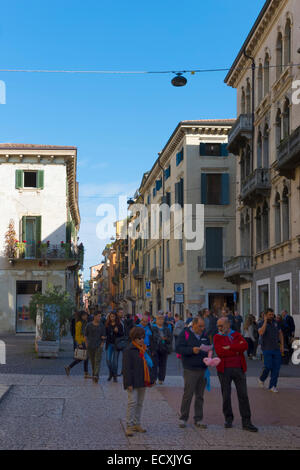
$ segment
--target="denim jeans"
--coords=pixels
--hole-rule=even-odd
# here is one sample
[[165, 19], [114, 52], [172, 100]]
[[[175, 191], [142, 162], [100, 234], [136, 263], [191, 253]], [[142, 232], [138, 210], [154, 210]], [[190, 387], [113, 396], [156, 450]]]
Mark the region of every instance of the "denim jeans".
[[263, 371], [260, 377], [260, 380], [264, 382], [267, 378], [270, 372], [271, 374], [269, 389], [270, 389], [277, 386], [277, 383], [279, 375], [281, 364], [282, 359], [280, 350], [270, 350], [266, 351], [263, 351], [264, 361], [264, 366]]
[[117, 351], [114, 345], [115, 344], [109, 344], [107, 349], [106, 352], [106, 359], [108, 368], [110, 373], [113, 377], [117, 377], [117, 371], [118, 363], [119, 351]]

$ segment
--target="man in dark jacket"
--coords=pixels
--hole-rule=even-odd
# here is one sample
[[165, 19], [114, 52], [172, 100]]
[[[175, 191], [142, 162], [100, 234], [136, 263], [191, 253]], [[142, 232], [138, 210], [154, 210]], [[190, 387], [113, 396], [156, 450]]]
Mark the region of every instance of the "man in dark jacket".
[[189, 416], [191, 401], [195, 393], [195, 407], [194, 422], [197, 427], [204, 429], [208, 426], [202, 423], [203, 415], [203, 399], [206, 382], [205, 373], [207, 367], [202, 360], [207, 357], [210, 344], [207, 336], [205, 332], [205, 324], [203, 319], [199, 317], [194, 317], [191, 328], [186, 328], [178, 337], [176, 345], [176, 352], [182, 356], [182, 360], [184, 372], [184, 392], [181, 405], [180, 427], [186, 427]]
[[237, 392], [240, 413], [242, 418], [242, 426], [244, 430], [255, 432], [259, 430], [251, 423], [251, 413], [247, 390], [246, 376], [245, 375], [247, 368], [244, 352], [248, 349], [248, 344], [241, 334], [233, 330], [230, 325], [230, 321], [227, 316], [219, 319], [217, 323], [219, 333], [214, 336], [214, 346], [217, 356], [222, 360], [217, 367], [218, 375], [221, 386], [223, 401], [223, 411], [225, 418], [225, 428], [232, 428], [232, 423], [234, 418], [231, 403], [231, 383], [234, 382]]
[[168, 327], [164, 323], [164, 314], [158, 314], [156, 318], [156, 324], [152, 325], [152, 329], [154, 338], [155, 348], [155, 353], [153, 356], [155, 374], [156, 380], [158, 377], [159, 384], [163, 384], [166, 375], [167, 363], [168, 356], [172, 351], [172, 335]]
[[95, 312], [93, 321], [88, 323], [85, 329], [85, 342], [87, 349], [89, 358], [92, 366], [92, 370], [93, 378], [94, 383], [98, 383], [99, 377], [99, 372], [102, 355], [103, 347], [106, 337], [106, 332], [105, 325], [101, 321], [101, 312]]

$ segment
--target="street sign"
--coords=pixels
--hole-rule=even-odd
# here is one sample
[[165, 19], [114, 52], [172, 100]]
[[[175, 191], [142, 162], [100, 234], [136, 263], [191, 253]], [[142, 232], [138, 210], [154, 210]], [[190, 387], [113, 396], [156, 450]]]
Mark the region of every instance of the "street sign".
[[179, 304], [184, 303], [184, 294], [179, 294], [175, 293], [174, 298], [174, 303], [175, 303]]
[[184, 283], [174, 283], [174, 293], [177, 294], [183, 294], [184, 292]]
[[151, 292], [147, 291], [146, 292], [146, 298], [151, 298], [152, 296]]
[[151, 281], [146, 281], [145, 285], [146, 283], [146, 290], [150, 290], [151, 288]]

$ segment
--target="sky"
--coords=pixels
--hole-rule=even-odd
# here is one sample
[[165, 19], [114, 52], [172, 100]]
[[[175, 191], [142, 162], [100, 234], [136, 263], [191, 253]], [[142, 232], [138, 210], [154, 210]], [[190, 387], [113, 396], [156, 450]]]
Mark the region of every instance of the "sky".
[[[0, 142], [78, 146], [77, 178], [79, 183], [79, 200], [81, 217], [80, 240], [85, 245], [85, 279], [89, 278], [89, 267], [102, 261], [101, 253], [108, 240], [98, 239], [96, 225], [102, 220], [97, 209], [101, 204], [117, 204], [119, 195], [133, 196], [141, 182], [143, 173], [150, 169], [178, 123], [182, 120], [236, 118], [236, 92], [224, 84], [225, 72], [186, 74], [188, 85], [177, 89], [169, 83], [173, 76], [165, 74], [105, 74], [9, 73], [0, 71], [0, 79], [6, 84], [6, 104], [0, 104]], [[100, 0], [53, 0], [47, 2], [40, 0], [11, 0], [2, 4], [0, 22], [0, 69], [69, 70], [154, 71], [226, 68], [231, 66], [263, 5], [265, 0], [192, 0], [185, 2], [174, 0], [153, 0], [149, 2], [116, 0], [112, 2]]]

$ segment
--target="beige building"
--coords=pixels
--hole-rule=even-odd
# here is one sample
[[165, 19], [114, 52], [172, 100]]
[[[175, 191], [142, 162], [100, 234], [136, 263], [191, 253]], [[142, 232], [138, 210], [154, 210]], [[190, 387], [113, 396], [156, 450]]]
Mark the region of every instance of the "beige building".
[[30, 319], [28, 306], [33, 292], [45, 292], [49, 283], [60, 286], [69, 291], [75, 304], [78, 288], [78, 270], [83, 264], [83, 247], [79, 250], [77, 243], [77, 235], [80, 224], [80, 218], [78, 204], [78, 185], [76, 178], [77, 148], [72, 147], [20, 144], [0, 144], [0, 205], [1, 209], [0, 228], [0, 332], [35, 332], [35, 323]]
[[[226, 84], [237, 89], [237, 112], [238, 118], [228, 137], [228, 149], [237, 155], [237, 215], [236, 234], [237, 246], [236, 257], [226, 264], [225, 278], [239, 285], [240, 308], [244, 315], [251, 312], [257, 315], [270, 305], [278, 313], [285, 309], [294, 316], [298, 334], [300, 326], [300, 136], [300, 106], [295, 87], [296, 81], [300, 80], [299, 55], [300, 37], [300, 0], [267, 0], [264, 6], [225, 79]], [[251, 70], [254, 65], [254, 83]]]
[[[224, 305], [233, 308], [236, 287], [224, 279], [224, 264], [235, 252], [235, 157], [227, 152], [227, 135], [235, 121], [230, 120], [181, 121], [176, 128], [154, 164], [150, 172], [144, 174], [137, 201], [147, 207], [148, 215], [136, 219], [136, 237], [132, 258], [134, 265], [133, 273], [137, 283], [138, 311], [146, 310], [155, 314], [158, 310], [178, 312], [185, 315], [187, 309], [195, 314], [201, 309], [208, 307], [220, 310]], [[192, 249], [186, 245], [193, 238], [186, 233], [188, 222], [183, 218], [188, 204], [192, 208], [191, 229], [199, 235], [201, 231], [196, 222], [200, 225], [200, 213], [196, 215], [196, 204], [204, 208], [204, 219], [201, 227], [204, 237], [204, 246], [197, 249], [195, 242]], [[170, 217], [163, 218], [159, 211], [153, 212], [153, 206], [162, 204], [167, 208], [171, 208]], [[170, 236], [163, 236], [168, 227], [169, 222]], [[183, 208], [181, 220], [177, 213]], [[150, 227], [149, 238], [144, 238]], [[178, 208], [173, 210], [175, 203]]]

